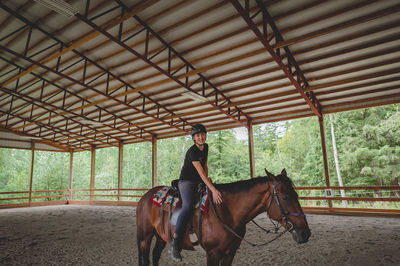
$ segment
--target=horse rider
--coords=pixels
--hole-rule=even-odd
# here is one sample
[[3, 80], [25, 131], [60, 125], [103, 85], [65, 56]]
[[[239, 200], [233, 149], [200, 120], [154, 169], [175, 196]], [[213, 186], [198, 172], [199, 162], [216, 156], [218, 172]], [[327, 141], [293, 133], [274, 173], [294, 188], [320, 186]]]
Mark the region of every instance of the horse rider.
[[177, 221], [172, 240], [172, 247], [170, 251], [172, 259], [176, 261], [181, 261], [182, 240], [184, 236], [188, 218], [189, 218], [191, 213], [194, 208], [196, 194], [199, 183], [203, 182], [212, 193], [213, 199], [216, 204], [222, 203], [222, 197], [220, 192], [216, 189], [208, 175], [207, 158], [208, 160], [208, 144], [206, 143], [207, 131], [204, 125], [200, 124], [195, 124], [191, 130], [191, 135], [194, 142], [194, 145], [190, 147], [186, 153], [184, 163], [182, 168], [178, 185], [182, 201], [182, 209]]

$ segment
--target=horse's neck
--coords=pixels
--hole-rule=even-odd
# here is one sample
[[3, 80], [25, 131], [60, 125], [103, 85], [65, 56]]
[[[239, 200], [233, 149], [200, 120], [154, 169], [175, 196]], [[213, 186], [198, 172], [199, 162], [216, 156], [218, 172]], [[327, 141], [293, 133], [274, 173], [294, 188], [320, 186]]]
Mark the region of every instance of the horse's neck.
[[252, 219], [265, 210], [265, 202], [267, 191], [267, 184], [259, 184], [249, 190], [230, 194], [226, 196], [226, 201], [224, 197], [224, 203], [227, 207], [229, 209], [232, 226], [237, 226], [248, 223]]

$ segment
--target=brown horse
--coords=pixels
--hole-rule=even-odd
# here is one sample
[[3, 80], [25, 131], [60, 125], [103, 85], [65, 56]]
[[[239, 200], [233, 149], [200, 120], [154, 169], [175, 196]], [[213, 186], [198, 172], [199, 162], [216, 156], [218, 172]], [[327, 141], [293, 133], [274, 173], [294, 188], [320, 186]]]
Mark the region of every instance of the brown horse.
[[[281, 224], [291, 234], [297, 243], [306, 243], [311, 233], [306, 218], [299, 203], [297, 194], [290, 179], [286, 176], [286, 171], [282, 170], [281, 174], [277, 176], [267, 172], [267, 176], [226, 184], [220, 184], [215, 187], [222, 193], [223, 204], [213, 206], [215, 211], [210, 211], [202, 217], [200, 244], [207, 254], [207, 265], [231, 265], [236, 252], [240, 245], [246, 231], [246, 224], [262, 212], [267, 212], [270, 218]], [[136, 214], [137, 224], [137, 236], [139, 255], [139, 265], [150, 265], [149, 257], [151, 242], [154, 235], [156, 236], [156, 243], [153, 250], [153, 265], [158, 265], [161, 253], [167, 243], [171, 242], [167, 231], [161, 228], [160, 208], [152, 203], [152, 195], [161, 187], [155, 187], [146, 193], [138, 203]], [[196, 211], [190, 221], [193, 230], [199, 237], [199, 230], [197, 224], [197, 213]], [[193, 247], [187, 234], [183, 242], [183, 248], [193, 250]], [[164, 219], [164, 228], [168, 227], [167, 219]]]

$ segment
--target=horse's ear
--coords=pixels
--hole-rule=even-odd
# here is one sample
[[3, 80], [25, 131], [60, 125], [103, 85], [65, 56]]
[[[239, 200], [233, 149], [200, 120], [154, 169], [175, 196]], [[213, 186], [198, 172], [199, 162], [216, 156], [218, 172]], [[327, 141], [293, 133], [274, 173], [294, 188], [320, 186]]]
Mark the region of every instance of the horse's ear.
[[286, 176], [287, 176], [287, 173], [285, 168], [281, 171], [281, 175]]
[[265, 171], [268, 177], [273, 178], [275, 177], [272, 173], [268, 172], [266, 168], [264, 168]]

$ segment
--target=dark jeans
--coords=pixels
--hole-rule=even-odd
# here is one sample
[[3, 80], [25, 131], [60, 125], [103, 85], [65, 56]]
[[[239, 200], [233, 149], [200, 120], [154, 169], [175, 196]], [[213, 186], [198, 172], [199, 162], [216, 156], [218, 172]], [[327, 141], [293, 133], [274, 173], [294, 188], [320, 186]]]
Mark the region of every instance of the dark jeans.
[[185, 230], [187, 223], [189, 217], [194, 208], [195, 201], [195, 197], [197, 190], [198, 184], [199, 183], [188, 180], [180, 180], [178, 184], [180, 193], [182, 200], [182, 210], [177, 220], [177, 221], [174, 233], [177, 235], [181, 238], [185, 232]]

